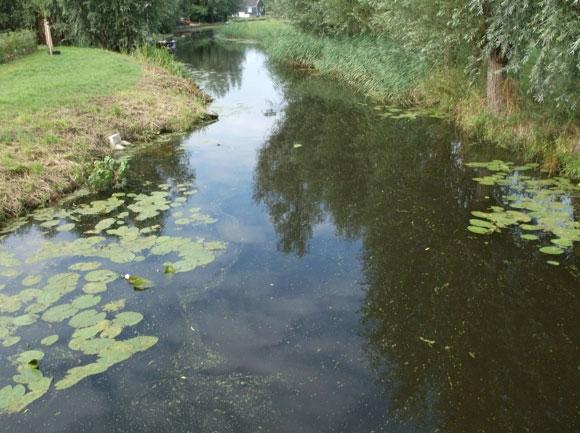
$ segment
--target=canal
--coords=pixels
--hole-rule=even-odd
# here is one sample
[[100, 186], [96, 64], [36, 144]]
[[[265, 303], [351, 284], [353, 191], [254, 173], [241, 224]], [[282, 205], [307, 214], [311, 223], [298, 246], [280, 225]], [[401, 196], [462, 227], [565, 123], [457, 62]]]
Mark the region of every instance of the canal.
[[127, 187], [110, 195], [75, 195], [63, 204], [14, 222], [0, 238], [0, 433], [211, 433], [515, 432], [570, 433], [578, 431], [578, 290], [580, 286], [580, 188], [561, 179], [546, 181], [534, 166], [520, 165], [511, 155], [462, 135], [439, 113], [378, 105], [331, 80], [310, 76], [270, 62], [258, 47], [204, 37], [179, 39], [177, 56], [188, 64], [197, 83], [215, 99], [211, 107], [221, 119], [185, 137], [166, 137], [133, 155]]

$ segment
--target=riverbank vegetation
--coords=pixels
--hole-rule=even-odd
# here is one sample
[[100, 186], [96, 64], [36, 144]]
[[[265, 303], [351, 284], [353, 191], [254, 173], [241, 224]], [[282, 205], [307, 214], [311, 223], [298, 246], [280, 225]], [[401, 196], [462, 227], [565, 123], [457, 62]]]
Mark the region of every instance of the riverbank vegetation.
[[61, 47], [62, 55], [50, 57], [44, 52], [39, 52], [0, 67], [0, 122], [3, 126], [0, 133], [0, 219], [19, 214], [23, 209], [38, 206], [71, 190], [84, 181], [89, 162], [111, 153], [106, 137], [118, 131], [125, 140], [136, 142], [149, 140], [164, 132], [186, 131], [205, 116], [205, 97], [192, 81], [175, 75], [147, 60], [150, 56], [141, 51], [139, 56], [129, 56], [92, 48]]
[[219, 30], [222, 37], [257, 40], [276, 59], [313, 69], [349, 84], [375, 99], [406, 105], [427, 105], [452, 112], [462, 127], [482, 139], [516, 149], [527, 158], [543, 161], [545, 170], [554, 171], [560, 168], [569, 175], [580, 177], [580, 158], [578, 154], [580, 140], [578, 104], [580, 100], [580, 42], [577, 23], [580, 19], [580, 9], [570, 1], [532, 4], [516, 2], [468, 0], [408, 0], [389, 4], [373, 0], [340, 1], [336, 0], [275, 0], [269, 8], [289, 20], [232, 24]]
[[28, 30], [22, 30], [24, 31], [10, 32], [2, 34], [0, 32], [0, 64], [9, 62], [26, 55], [34, 52], [37, 48], [37, 43], [35, 34]]

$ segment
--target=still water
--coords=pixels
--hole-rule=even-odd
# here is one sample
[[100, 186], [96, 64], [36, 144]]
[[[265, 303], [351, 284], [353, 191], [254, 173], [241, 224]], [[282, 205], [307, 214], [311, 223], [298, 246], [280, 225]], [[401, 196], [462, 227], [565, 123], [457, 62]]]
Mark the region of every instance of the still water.
[[[426, 115], [406, 117], [368, 102], [332, 81], [304, 76], [268, 62], [267, 56], [255, 47], [206, 39], [182, 39], [177, 55], [190, 65], [196, 80], [213, 99], [221, 120], [189, 135], [151, 145], [132, 159], [129, 186], [117, 196], [73, 198], [48, 217], [40, 213], [0, 240], [0, 308], [4, 347], [0, 346], [0, 385], [22, 399], [16, 384], [25, 384], [27, 393], [42, 388], [32, 402], [0, 415], [1, 433], [131, 433], [466, 432], [523, 432], [562, 433], [578, 431], [578, 291], [580, 285], [578, 241], [554, 258], [538, 252], [539, 242], [524, 241], [516, 226], [483, 237], [466, 231], [472, 212], [505, 205], [506, 195], [524, 191], [515, 185], [485, 186], [472, 180], [479, 173], [465, 163], [509, 157], [487, 146], [462, 138], [446, 121]], [[91, 324], [100, 344], [116, 337], [118, 349], [87, 349], [77, 334]], [[557, 204], [573, 225], [580, 206], [577, 192], [558, 195]], [[72, 368], [94, 364], [96, 353], [106, 367], [77, 381], [70, 380]], [[47, 389], [22, 376], [29, 360], [37, 361]], [[151, 281], [153, 288], [137, 291], [119, 275], [137, 275]], [[40, 340], [55, 334], [59, 340], [51, 345]]]

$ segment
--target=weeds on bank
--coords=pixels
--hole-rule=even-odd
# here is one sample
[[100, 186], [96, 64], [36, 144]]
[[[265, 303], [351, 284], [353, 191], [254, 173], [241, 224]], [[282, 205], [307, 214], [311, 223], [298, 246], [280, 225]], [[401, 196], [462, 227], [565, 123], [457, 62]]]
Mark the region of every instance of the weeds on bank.
[[329, 76], [355, 88], [364, 94], [380, 101], [405, 105], [423, 105], [454, 114], [457, 123], [468, 132], [475, 135], [480, 139], [515, 149], [529, 160], [543, 161], [545, 171], [552, 172], [560, 169], [566, 174], [576, 178], [580, 177], [580, 154], [572, 152], [580, 143], [579, 112], [547, 101], [540, 105], [527, 96], [527, 83], [508, 79], [506, 91], [508, 102], [507, 112], [497, 117], [485, 109], [484, 82], [473, 82], [461, 68], [434, 67], [417, 53], [405, 50], [395, 45], [388, 39], [367, 37], [345, 38], [325, 37], [306, 34], [286, 22], [273, 20], [257, 22], [240, 22], [221, 27], [218, 32], [222, 38], [250, 40], [260, 43], [273, 59]]

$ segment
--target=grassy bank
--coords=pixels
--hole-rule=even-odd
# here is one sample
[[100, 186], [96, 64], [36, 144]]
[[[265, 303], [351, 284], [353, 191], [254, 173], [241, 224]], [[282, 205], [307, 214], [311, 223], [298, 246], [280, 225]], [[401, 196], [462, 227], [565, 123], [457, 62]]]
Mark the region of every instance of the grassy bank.
[[119, 131], [123, 138], [131, 142], [146, 141], [164, 132], [176, 132], [188, 130], [205, 115], [205, 97], [191, 81], [177, 76], [147, 60], [95, 49], [64, 47], [60, 56], [49, 57], [43, 50], [11, 63], [0, 66], [0, 174], [0, 219], [19, 214], [26, 208], [38, 206], [71, 190], [84, 181], [87, 167], [92, 161], [111, 153], [105, 137]]
[[274, 60], [287, 62], [299, 67], [311, 69], [354, 86], [369, 96], [383, 100], [387, 99], [409, 104], [413, 102], [413, 88], [420, 77], [425, 75], [427, 65], [414, 57], [396, 47], [388, 40], [367, 37], [349, 38], [322, 38], [300, 32], [290, 25], [274, 20], [251, 22], [236, 22], [218, 29], [218, 34], [224, 38], [251, 40], [261, 43]]
[[551, 172], [561, 168], [569, 176], [580, 177], [580, 155], [571, 152], [580, 143], [579, 114], [571, 111], [564, 111], [548, 104], [536, 104], [527, 97], [524, 83], [510, 82], [510, 101], [508, 112], [501, 116], [493, 116], [485, 108], [484, 83], [480, 82], [473, 83], [460, 68], [452, 69], [436, 68], [416, 53], [404, 50], [385, 39], [367, 37], [345, 38], [320, 37], [303, 33], [286, 22], [269, 20], [258, 22], [234, 23], [219, 29], [218, 34], [224, 38], [256, 41], [262, 45], [274, 60], [289, 63], [336, 79], [357, 89], [362, 93], [380, 101], [405, 105], [425, 105], [453, 113], [458, 124], [465, 130], [481, 139], [517, 150], [526, 158], [544, 162], [544, 167]]

